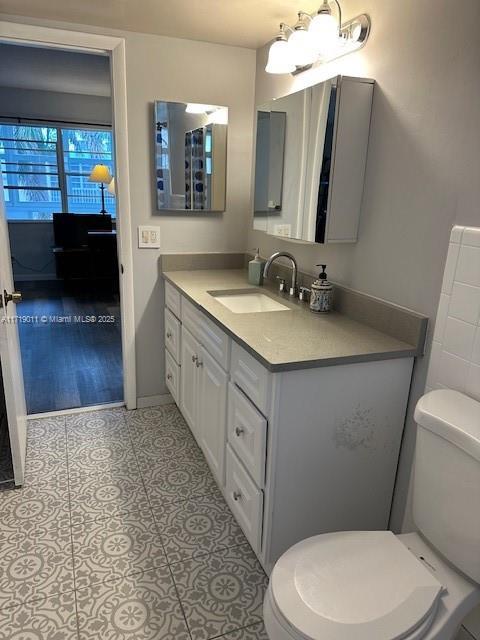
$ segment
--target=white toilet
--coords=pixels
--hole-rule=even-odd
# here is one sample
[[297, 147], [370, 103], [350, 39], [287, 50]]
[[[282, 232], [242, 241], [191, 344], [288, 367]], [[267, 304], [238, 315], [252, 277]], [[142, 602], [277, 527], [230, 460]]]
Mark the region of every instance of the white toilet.
[[264, 621], [269, 640], [452, 640], [465, 615], [480, 602], [480, 450], [480, 403], [455, 391], [444, 389], [427, 393], [417, 404], [415, 418], [418, 425], [414, 483], [414, 519], [421, 533], [396, 535], [388, 531], [328, 533], [310, 538], [295, 545], [282, 555], [273, 569], [264, 603]]

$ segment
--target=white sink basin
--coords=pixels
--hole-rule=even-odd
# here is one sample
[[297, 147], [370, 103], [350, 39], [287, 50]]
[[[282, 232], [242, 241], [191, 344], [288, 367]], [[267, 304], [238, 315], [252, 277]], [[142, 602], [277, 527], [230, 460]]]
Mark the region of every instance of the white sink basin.
[[289, 311], [289, 308], [266, 295], [260, 292], [250, 292], [246, 290], [237, 292], [209, 292], [215, 299], [235, 314], [250, 313], [268, 312], [277, 311]]

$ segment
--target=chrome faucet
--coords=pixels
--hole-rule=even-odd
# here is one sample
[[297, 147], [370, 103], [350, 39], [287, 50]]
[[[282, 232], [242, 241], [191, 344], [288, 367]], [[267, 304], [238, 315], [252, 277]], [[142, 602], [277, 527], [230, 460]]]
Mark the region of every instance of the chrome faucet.
[[293, 255], [287, 252], [277, 252], [272, 254], [265, 264], [263, 275], [264, 275], [264, 279], [268, 277], [269, 270], [272, 264], [277, 258], [281, 257], [285, 257], [291, 260], [292, 264], [292, 278], [291, 285], [288, 292], [290, 296], [295, 296], [297, 287], [297, 264], [296, 260]]

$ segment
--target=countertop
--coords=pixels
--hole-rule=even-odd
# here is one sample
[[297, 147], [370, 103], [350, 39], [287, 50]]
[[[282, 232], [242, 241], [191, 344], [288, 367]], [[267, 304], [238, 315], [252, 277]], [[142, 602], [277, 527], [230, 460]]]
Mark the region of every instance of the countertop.
[[174, 286], [213, 321], [271, 371], [281, 371], [415, 356], [418, 352], [415, 346], [399, 340], [337, 312], [330, 312], [325, 314], [310, 312], [308, 303], [290, 300], [288, 295], [278, 294], [267, 286], [261, 287], [262, 293], [287, 306], [290, 310], [254, 313], [233, 313], [207, 292], [212, 291], [258, 288], [248, 284], [245, 270], [226, 269], [187, 271], [165, 271], [162, 276]]

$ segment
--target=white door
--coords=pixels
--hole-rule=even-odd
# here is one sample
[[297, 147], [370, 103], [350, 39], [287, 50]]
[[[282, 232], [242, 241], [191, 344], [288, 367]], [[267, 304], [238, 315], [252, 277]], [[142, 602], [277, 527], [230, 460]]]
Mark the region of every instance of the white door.
[[9, 300], [9, 296], [14, 292], [14, 287], [10, 251], [8, 229], [5, 214], [5, 205], [3, 195], [3, 186], [0, 174], [0, 358], [4, 389], [14, 472], [15, 485], [22, 485], [24, 480], [26, 449], [26, 432], [27, 428], [26, 409], [20, 348], [17, 323], [15, 321], [16, 305], [14, 300]]
[[211, 469], [222, 487], [225, 483], [225, 471], [226, 421], [228, 375], [216, 361], [202, 347], [200, 365], [201, 371], [199, 401], [199, 429], [202, 449]]
[[198, 358], [200, 355], [200, 345], [185, 327], [182, 327], [181, 348], [181, 370], [180, 409], [195, 438], [199, 441], [198, 430], [198, 379], [199, 375]]

